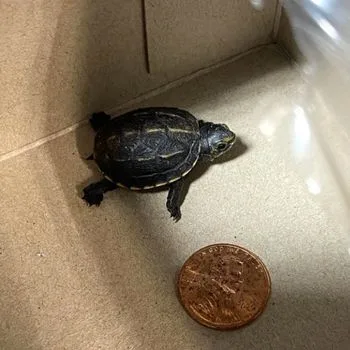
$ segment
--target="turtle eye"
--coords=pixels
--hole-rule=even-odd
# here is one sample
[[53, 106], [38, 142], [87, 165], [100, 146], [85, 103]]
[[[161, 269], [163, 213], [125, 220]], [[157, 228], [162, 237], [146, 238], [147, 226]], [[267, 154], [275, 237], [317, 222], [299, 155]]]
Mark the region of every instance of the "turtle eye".
[[224, 143], [219, 143], [217, 147], [218, 150], [221, 151], [225, 150], [225, 149], [227, 145]]

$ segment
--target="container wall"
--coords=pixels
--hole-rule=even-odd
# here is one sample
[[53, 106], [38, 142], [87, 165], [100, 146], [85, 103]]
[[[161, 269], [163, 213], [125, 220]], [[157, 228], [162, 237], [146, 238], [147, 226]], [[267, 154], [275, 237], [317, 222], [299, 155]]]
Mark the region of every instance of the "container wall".
[[[68, 0], [35, 0], [31, 1], [5, 0], [0, 3], [0, 75], [2, 87], [0, 110], [1, 145], [0, 151], [2, 155], [56, 132], [86, 118], [88, 114], [96, 110], [114, 108], [146, 92], [253, 47], [270, 42], [276, 1], [271, 1], [262, 9], [255, 9], [249, 1], [190, 1], [183, 3], [179, 1], [133, 0], [102, 0], [98, 1]], [[145, 30], [145, 18], [147, 26], [149, 53], [146, 49]], [[150, 74], [147, 68], [147, 56], [149, 56]]]
[[172, 1], [156, 0], [146, 0], [147, 31], [149, 35], [149, 47], [151, 71], [164, 74], [170, 79], [188, 74], [204, 66], [208, 66], [226, 58], [239, 54], [257, 46], [271, 42], [271, 36], [274, 22], [276, 7], [276, 0], [265, 2], [262, 8], [254, 7], [254, 2], [248, 1], [216, 0], [192, 0], [186, 1], [176, 0]]
[[[350, 6], [347, 0], [325, 0], [321, 1], [307, 0], [293, 0], [284, 3], [285, 10], [281, 20], [278, 38], [283, 46], [289, 50], [299, 63], [301, 77], [305, 83], [304, 87], [297, 96], [290, 100], [293, 107], [285, 116], [284, 120], [276, 134], [276, 146], [281, 148], [282, 144], [288, 147], [289, 151], [294, 157], [292, 168], [298, 171], [304, 179], [309, 191], [326, 207], [332, 219], [343, 224], [344, 230], [350, 239], [350, 223], [349, 219], [350, 203], [350, 186], [349, 182], [350, 170], [349, 152], [350, 142], [349, 102], [348, 93], [350, 87], [349, 76], [350, 68], [349, 61], [350, 45]], [[277, 118], [270, 117], [270, 125], [277, 125]], [[349, 239], [344, 243], [344, 247], [350, 247]], [[295, 48], [303, 55], [296, 53]], [[287, 146], [283, 140], [287, 140]]]
[[286, 12], [285, 7], [282, 7], [279, 20], [279, 25], [276, 37], [277, 42], [280, 46], [284, 48], [293, 59], [297, 61], [302, 61], [302, 55], [295, 37], [291, 24], [290, 20]]

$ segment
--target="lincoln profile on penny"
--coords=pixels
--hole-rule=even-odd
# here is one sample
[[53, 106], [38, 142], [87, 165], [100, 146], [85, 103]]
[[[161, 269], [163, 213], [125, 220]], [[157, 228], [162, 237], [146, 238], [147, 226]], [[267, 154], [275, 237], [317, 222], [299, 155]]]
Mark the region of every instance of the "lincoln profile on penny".
[[237, 136], [224, 124], [217, 124], [200, 120], [187, 111], [178, 108], [168, 107], [150, 107], [133, 110], [114, 118], [104, 112], [94, 113], [90, 119], [90, 124], [96, 132], [93, 153], [88, 159], [95, 161], [102, 174], [103, 178], [98, 182], [92, 183], [83, 189], [83, 199], [90, 205], [99, 206], [103, 199], [103, 194], [121, 187], [133, 190], [145, 190], [164, 187], [169, 189], [166, 204], [167, 209], [173, 219], [177, 221], [181, 218], [180, 201], [186, 175], [195, 167], [198, 161], [210, 162], [229, 151], [235, 142]]

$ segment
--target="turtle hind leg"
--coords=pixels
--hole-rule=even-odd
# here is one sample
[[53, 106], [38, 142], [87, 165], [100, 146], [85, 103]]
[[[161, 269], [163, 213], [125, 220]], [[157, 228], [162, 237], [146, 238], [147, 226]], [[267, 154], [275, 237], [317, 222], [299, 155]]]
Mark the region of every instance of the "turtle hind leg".
[[101, 181], [93, 183], [85, 187], [83, 190], [84, 195], [83, 198], [88, 204], [90, 206], [94, 205], [99, 206], [103, 199], [103, 194], [109, 191], [115, 190], [117, 186], [113, 183], [105, 179], [101, 180]]
[[167, 208], [175, 222], [179, 221], [181, 218], [181, 212], [180, 207], [181, 201], [181, 197], [184, 184], [184, 180], [180, 179], [169, 186], [169, 190], [166, 204]]
[[111, 116], [103, 112], [99, 112], [97, 113], [93, 113], [90, 118], [90, 124], [94, 131], [97, 131], [107, 123], [111, 118]]

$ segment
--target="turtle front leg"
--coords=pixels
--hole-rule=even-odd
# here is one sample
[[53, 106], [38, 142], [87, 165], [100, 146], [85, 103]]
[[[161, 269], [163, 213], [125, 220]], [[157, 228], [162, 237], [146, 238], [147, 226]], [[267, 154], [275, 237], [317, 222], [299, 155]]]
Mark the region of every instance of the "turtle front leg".
[[169, 185], [169, 190], [166, 204], [167, 208], [175, 222], [179, 221], [181, 218], [181, 212], [180, 208], [181, 200], [181, 196], [184, 183], [184, 182], [183, 178]]
[[84, 188], [83, 191], [84, 194], [83, 199], [87, 202], [89, 206], [94, 205], [99, 206], [103, 199], [103, 194], [109, 191], [115, 190], [117, 186], [113, 183], [106, 179], [91, 184]]

